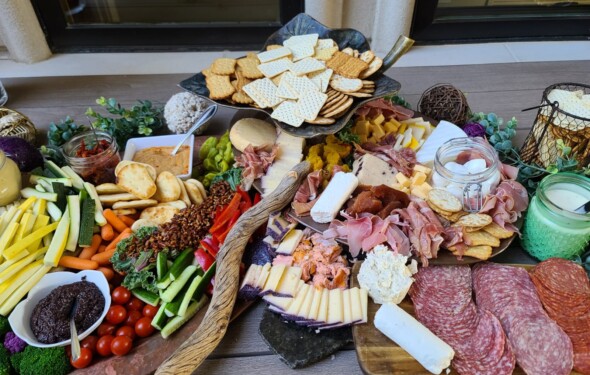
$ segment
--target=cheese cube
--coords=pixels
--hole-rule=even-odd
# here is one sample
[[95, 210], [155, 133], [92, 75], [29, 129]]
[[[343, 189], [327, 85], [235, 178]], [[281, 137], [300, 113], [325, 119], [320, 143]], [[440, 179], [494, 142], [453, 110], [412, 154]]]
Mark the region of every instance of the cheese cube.
[[423, 184], [426, 180], [427, 177], [425, 173], [415, 171], [411, 179], [411, 182], [414, 186]]
[[384, 130], [387, 134], [392, 133], [396, 133], [399, 128], [399, 123], [393, 122], [396, 120], [392, 119], [383, 124], [383, 128]]
[[380, 125], [373, 125], [372, 129], [373, 131], [372, 136], [379, 141], [386, 135], [383, 129]]
[[377, 117], [372, 120], [372, 123], [376, 125], [381, 125], [382, 122], [383, 124], [384, 119], [385, 119], [383, 114], [379, 114]]
[[420, 185], [412, 188], [411, 189], [411, 194], [419, 197], [425, 200], [426, 200], [428, 196], [428, 192], [433, 188], [427, 183], [424, 183]]
[[417, 139], [417, 140], [421, 140], [422, 139], [424, 135], [426, 130], [424, 126], [422, 125], [414, 124], [409, 127], [413, 130], [412, 131], [413, 137]]
[[365, 120], [361, 121], [357, 121], [355, 127], [355, 133], [359, 135], [368, 135], [369, 133], [369, 128], [370, 122], [368, 121], [363, 121]]
[[410, 187], [411, 185], [411, 180], [402, 173], [400, 172], [398, 172], [395, 176], [399, 184], [403, 187]]
[[414, 171], [419, 172], [421, 172], [425, 174], [426, 176], [430, 175], [430, 174], [432, 170], [429, 168], [425, 166], [418, 164], [417, 163], [414, 167]]

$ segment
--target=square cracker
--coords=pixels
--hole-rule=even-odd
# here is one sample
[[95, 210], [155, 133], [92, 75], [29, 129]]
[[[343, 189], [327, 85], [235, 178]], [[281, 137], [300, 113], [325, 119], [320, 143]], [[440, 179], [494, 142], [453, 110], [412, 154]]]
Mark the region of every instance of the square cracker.
[[337, 47], [336, 44], [333, 39], [328, 38], [326, 39], [318, 39], [316, 47], [316, 49], [324, 49], [328, 48]]
[[321, 92], [326, 92], [327, 89], [331, 78], [333, 73], [332, 69], [323, 70], [325, 71], [310, 74], [309, 79], [318, 87]]
[[243, 89], [246, 93], [250, 97], [256, 102], [256, 104], [262, 108], [273, 107], [277, 105], [284, 100], [277, 95], [277, 88], [271, 80], [267, 78], [262, 79], [258, 79], [243, 87]]
[[484, 231], [500, 239], [506, 239], [511, 237], [515, 234], [512, 231], [505, 229], [499, 225], [494, 222], [492, 222], [492, 223], [482, 228], [483, 230]]
[[313, 56], [315, 52], [314, 48], [312, 45], [304, 44], [298, 44], [296, 45], [288, 47], [291, 49], [292, 53], [292, 57], [293, 61], [298, 61], [304, 59], [304, 58]]
[[345, 64], [348, 60], [352, 59], [353, 58], [349, 55], [340, 51], [336, 51], [332, 57], [326, 62], [326, 67], [329, 68], [333, 69], [335, 71], [341, 66]]
[[236, 91], [234, 87], [230, 82], [230, 77], [227, 75], [213, 75], [206, 78], [206, 85], [210, 92], [209, 97], [214, 100], [226, 98], [230, 96]]
[[330, 59], [338, 50], [338, 47], [332, 47], [323, 49], [319, 49], [316, 47], [314, 56], [313, 57], [319, 60], [326, 61]]
[[464, 241], [466, 245], [473, 246], [478, 246], [482, 245], [496, 247], [500, 245], [500, 239], [482, 230], [472, 232], [464, 232]]
[[277, 94], [280, 97], [286, 99], [293, 99], [295, 100], [299, 98], [298, 92], [294, 89], [291, 86], [287, 81], [289, 81], [287, 79], [283, 79], [279, 84]]
[[301, 93], [295, 109], [295, 114], [307, 120], [313, 120], [317, 118], [320, 111], [327, 99], [327, 95], [318, 91], [314, 90], [308, 90]]
[[296, 115], [295, 111], [296, 103], [292, 101], [284, 101], [272, 111], [271, 117], [292, 126], [297, 127], [301, 126], [304, 121], [304, 119]]
[[242, 70], [243, 76], [249, 79], [255, 79], [264, 77], [263, 73], [258, 69], [259, 63], [257, 59], [247, 58], [244, 58], [237, 60], [238, 67]]
[[357, 58], [353, 57], [347, 61], [342, 65], [335, 69], [336, 72], [341, 75], [348, 78], [358, 78], [362, 72], [368, 68], [369, 64]]
[[293, 65], [292, 61], [288, 58], [283, 58], [258, 65], [258, 69], [263, 73], [266, 78], [271, 78], [286, 71], [290, 69]]
[[285, 75], [284, 79], [295, 92], [297, 93], [298, 97], [301, 97], [303, 92], [308, 91], [319, 91], [318, 87], [306, 76], [297, 77], [291, 74], [289, 75]]
[[290, 47], [301, 44], [310, 45], [313, 47], [316, 45], [319, 37], [319, 34], [307, 34], [303, 35], [299, 35], [293, 36], [283, 42], [283, 46]]
[[235, 68], [236, 60], [231, 58], [219, 58], [213, 61], [211, 68], [212, 72], [217, 75], [230, 75], [235, 72]]
[[282, 58], [288, 56], [290, 56], [292, 52], [289, 48], [285, 47], [280, 47], [282, 48], [279, 48], [263, 52], [257, 54], [258, 59], [263, 63]]
[[299, 76], [315, 72], [321, 71], [325, 69], [325, 65], [321, 62], [313, 58], [308, 57], [293, 64], [289, 70]]

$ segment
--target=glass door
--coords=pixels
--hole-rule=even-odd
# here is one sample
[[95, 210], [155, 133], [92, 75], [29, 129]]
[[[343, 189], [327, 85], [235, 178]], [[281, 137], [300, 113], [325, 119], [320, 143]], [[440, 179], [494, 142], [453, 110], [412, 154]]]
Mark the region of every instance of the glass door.
[[257, 49], [262, 45], [266, 38], [297, 14], [304, 11], [303, 0], [109, 0], [32, 0], [41, 23], [44, 27], [50, 45], [55, 52], [171, 50], [234, 50]]

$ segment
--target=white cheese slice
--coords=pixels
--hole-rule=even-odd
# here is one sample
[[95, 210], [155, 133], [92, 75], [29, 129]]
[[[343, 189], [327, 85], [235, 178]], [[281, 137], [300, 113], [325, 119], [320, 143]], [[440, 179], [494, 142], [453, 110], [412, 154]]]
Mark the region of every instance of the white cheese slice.
[[354, 161], [353, 166], [353, 172], [357, 177], [361, 185], [378, 186], [382, 184], [392, 187], [391, 186], [396, 183], [395, 173], [387, 162], [371, 154], [364, 154], [361, 158]]
[[435, 335], [431, 331], [402, 309], [394, 304], [385, 304], [380, 307], [375, 316], [374, 323], [376, 328], [405, 350], [421, 364], [427, 370], [434, 374], [439, 374], [445, 369], [449, 367], [454, 356], [454, 351], [450, 346]]
[[444, 120], [439, 123], [426, 140], [417, 153], [416, 156], [418, 162], [432, 168], [435, 155], [437, 151], [443, 143], [455, 138], [462, 138], [467, 137], [466, 133], [459, 127], [447, 121]]
[[262, 268], [259, 276], [256, 282], [256, 287], [257, 287], [262, 290], [263, 289], [269, 275], [271, 269], [271, 265], [270, 263], [266, 263]]
[[248, 269], [242, 283], [241, 288], [243, 288], [246, 286], [251, 286], [256, 287], [256, 282], [258, 279], [262, 266], [256, 265], [257, 264], [252, 264]]
[[319, 323], [323, 323], [327, 322], [328, 317], [329, 299], [329, 290], [325, 287], [322, 291], [320, 306], [317, 319], [315, 320]]
[[288, 309], [288, 308], [295, 298], [291, 297], [283, 297], [275, 296], [270, 294], [266, 294], [268, 295], [263, 296], [263, 300], [264, 300], [272, 306], [279, 308], [282, 312]]
[[286, 266], [281, 264], [281, 265], [272, 266], [270, 272], [263, 289], [261, 293], [263, 295], [267, 294], [272, 293], [277, 289], [286, 270]]
[[360, 288], [360, 302], [362, 315], [362, 319], [361, 323], [367, 323], [368, 321], [368, 291], [365, 289]]
[[354, 323], [362, 322], [363, 320], [362, 306], [361, 304], [360, 289], [356, 287], [351, 289], [350, 289], [351, 311], [351, 318]]
[[292, 255], [297, 246], [303, 237], [303, 231], [295, 229], [287, 233], [287, 234], [283, 239], [276, 251], [276, 253], [281, 254], [288, 255]]
[[296, 295], [293, 302], [292, 302], [287, 310], [285, 310], [285, 315], [291, 318], [296, 318], [298, 313], [306, 298], [308, 292], [310, 292], [313, 287], [305, 283], [299, 290]]
[[274, 291], [273, 294], [279, 296], [295, 296], [298, 285], [301, 280], [302, 269], [299, 267], [288, 267], [285, 272], [278, 286]]
[[343, 315], [342, 290], [337, 288], [330, 290], [329, 295], [329, 304], [327, 322], [326, 320], [327, 325], [332, 325], [342, 323], [343, 319]]
[[350, 289], [347, 289], [342, 292], [343, 306], [343, 323], [348, 324], [352, 324], [353, 322], [352, 318], [351, 297]]
[[314, 288], [314, 294], [313, 299], [308, 316], [307, 315], [308, 320], [313, 321], [317, 321], [320, 309], [321, 301], [323, 293], [324, 288], [320, 289]]
[[359, 181], [357, 177], [352, 173], [338, 172], [333, 177], [326, 188], [312, 208], [310, 212], [312, 219], [318, 223], [329, 223], [336, 217], [342, 206], [349, 198], [358, 185]]
[[302, 305], [297, 313], [297, 315], [299, 319], [297, 320], [307, 320], [311, 307], [315, 293], [315, 288], [313, 285], [309, 285], [309, 289], [306, 295], [306, 297]]

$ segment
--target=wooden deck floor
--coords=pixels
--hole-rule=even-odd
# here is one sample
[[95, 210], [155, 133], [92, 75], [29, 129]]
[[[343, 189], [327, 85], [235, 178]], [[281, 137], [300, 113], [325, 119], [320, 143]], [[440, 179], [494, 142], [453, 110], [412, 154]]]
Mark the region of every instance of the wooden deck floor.
[[[505, 119], [516, 116], [519, 121], [517, 141], [522, 142], [530, 130], [536, 111], [520, 112], [524, 108], [539, 105], [544, 88], [554, 83], [563, 82], [590, 83], [590, 61], [572, 62], [525, 63], [413, 68], [392, 68], [387, 73], [402, 83], [401, 95], [415, 106], [424, 90], [437, 83], [450, 83], [465, 92], [472, 111], [494, 112]], [[51, 121], [56, 121], [68, 115], [79, 121], [85, 121], [84, 113], [88, 106], [94, 106], [94, 100], [99, 96], [114, 97], [127, 106], [137, 99], [149, 99], [155, 102], [165, 103], [172, 94], [181, 91], [176, 85], [186, 75], [144, 75], [140, 76], [104, 76], [4, 79], [3, 83], [9, 94], [7, 106], [28, 115], [39, 129], [46, 129]], [[200, 369], [198, 373], [211, 374], [291, 374], [361, 374], [352, 345], [317, 364], [301, 370], [290, 370], [269, 349], [259, 336], [258, 329], [264, 303], [258, 303], [240, 317], [229, 327], [228, 334], [218, 348]], [[223, 132], [232, 116], [232, 110], [222, 109], [215, 118], [215, 133]], [[525, 262], [531, 261], [516, 246], [504, 261]]]

